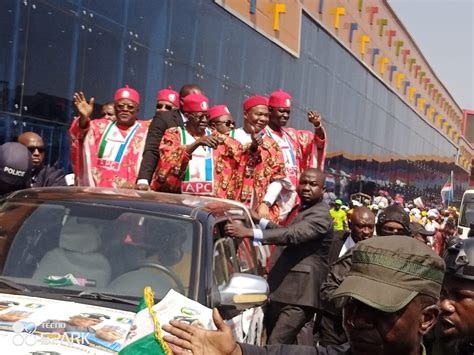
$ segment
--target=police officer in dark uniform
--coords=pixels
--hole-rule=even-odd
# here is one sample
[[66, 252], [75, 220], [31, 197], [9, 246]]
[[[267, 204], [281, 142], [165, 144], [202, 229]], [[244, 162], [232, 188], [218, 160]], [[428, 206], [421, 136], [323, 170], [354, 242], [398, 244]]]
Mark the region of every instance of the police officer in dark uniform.
[[31, 175], [33, 166], [31, 154], [26, 147], [19, 143], [15, 142], [9, 142], [0, 146], [0, 196], [6, 194], [22, 189], [27, 188]]

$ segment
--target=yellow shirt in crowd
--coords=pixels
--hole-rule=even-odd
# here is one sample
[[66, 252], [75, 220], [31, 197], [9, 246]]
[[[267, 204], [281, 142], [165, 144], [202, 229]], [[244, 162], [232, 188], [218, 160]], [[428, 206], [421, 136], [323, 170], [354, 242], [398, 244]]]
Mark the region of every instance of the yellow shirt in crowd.
[[330, 209], [330, 214], [333, 219], [334, 229], [336, 231], [340, 231], [344, 230], [345, 226], [345, 221], [347, 220], [347, 216], [346, 212], [342, 209], [337, 210], [333, 208]]

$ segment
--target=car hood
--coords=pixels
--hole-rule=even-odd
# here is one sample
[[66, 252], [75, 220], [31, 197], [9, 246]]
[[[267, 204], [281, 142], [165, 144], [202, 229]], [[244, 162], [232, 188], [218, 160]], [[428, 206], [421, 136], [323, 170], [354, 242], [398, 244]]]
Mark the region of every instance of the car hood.
[[0, 346], [2, 353], [17, 354], [64, 354], [109, 354], [120, 350], [130, 330], [135, 313], [126, 311], [75, 302], [20, 295], [0, 293]]

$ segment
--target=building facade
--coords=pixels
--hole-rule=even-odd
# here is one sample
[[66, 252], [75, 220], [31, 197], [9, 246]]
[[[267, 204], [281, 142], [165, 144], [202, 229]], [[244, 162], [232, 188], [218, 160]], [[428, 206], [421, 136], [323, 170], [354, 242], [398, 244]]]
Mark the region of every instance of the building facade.
[[279, 0], [191, 0], [0, 0], [2, 10], [0, 17], [0, 143], [11, 140], [23, 131], [32, 130], [42, 134], [48, 145], [49, 162], [59, 161], [66, 167], [69, 161], [67, 129], [74, 115], [72, 96], [75, 91], [84, 91], [87, 97], [94, 97], [98, 107], [111, 99], [116, 88], [127, 84], [141, 92], [140, 117], [153, 117], [156, 91], [169, 85], [178, 90], [185, 83], [197, 83], [203, 87], [212, 104], [227, 104], [238, 122], [242, 122], [242, 101], [254, 94], [267, 95], [280, 88], [292, 94], [294, 106], [289, 124], [300, 129], [310, 129], [305, 113], [309, 109], [321, 111], [329, 139], [327, 169], [334, 179], [337, 192], [347, 194], [360, 190], [369, 193], [380, 187], [415, 197], [423, 193], [436, 197], [453, 169], [457, 193], [468, 185], [473, 151], [471, 146], [462, 136], [462, 111], [436, 76], [412, 39], [385, 1]]

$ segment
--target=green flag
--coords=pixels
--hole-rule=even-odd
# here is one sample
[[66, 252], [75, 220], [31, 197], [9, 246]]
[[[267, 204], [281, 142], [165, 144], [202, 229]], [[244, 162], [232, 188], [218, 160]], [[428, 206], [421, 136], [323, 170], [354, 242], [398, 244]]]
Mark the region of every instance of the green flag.
[[139, 355], [143, 354], [166, 355], [171, 354], [166, 344], [161, 337], [161, 329], [155, 314], [151, 308], [153, 304], [153, 293], [148, 286], [144, 291], [144, 296], [141, 300], [137, 308], [137, 313], [134, 319], [130, 333], [119, 355]]

